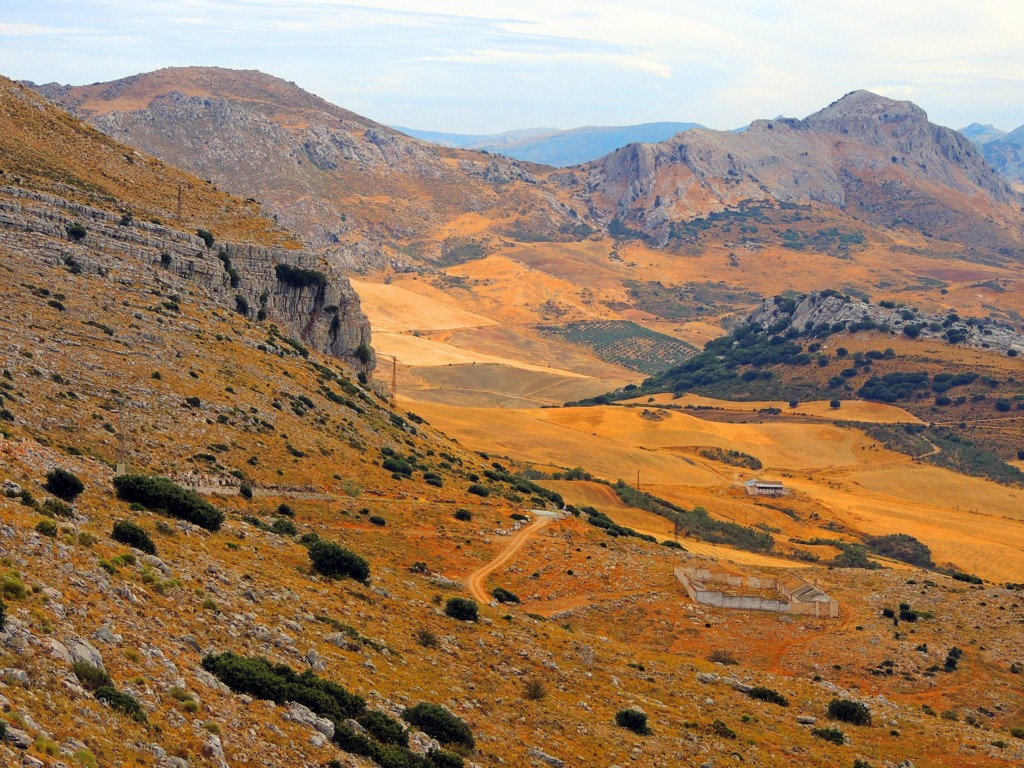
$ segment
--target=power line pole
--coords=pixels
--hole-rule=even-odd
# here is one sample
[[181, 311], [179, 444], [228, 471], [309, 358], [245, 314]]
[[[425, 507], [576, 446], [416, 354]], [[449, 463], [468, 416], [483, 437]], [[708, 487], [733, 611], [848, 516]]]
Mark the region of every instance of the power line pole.
[[176, 218], [179, 225], [182, 220], [182, 205], [183, 197], [182, 184], [179, 182], [177, 190], [177, 205]]
[[397, 356], [392, 356], [393, 360], [391, 384], [391, 404], [392, 408], [396, 408], [397, 384]]

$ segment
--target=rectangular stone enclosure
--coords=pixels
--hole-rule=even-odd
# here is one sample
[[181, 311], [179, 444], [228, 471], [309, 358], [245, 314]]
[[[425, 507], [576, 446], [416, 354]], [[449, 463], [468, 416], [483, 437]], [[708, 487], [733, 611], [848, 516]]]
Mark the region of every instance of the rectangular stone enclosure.
[[[817, 587], [795, 576], [788, 576], [783, 581], [779, 579], [711, 572], [706, 569], [686, 569], [677, 566], [674, 572], [690, 598], [696, 603], [720, 608], [777, 612], [828, 618], [839, 618], [839, 603]], [[729, 588], [769, 594], [727, 594]], [[722, 585], [722, 589], [713, 589], [708, 585]]]

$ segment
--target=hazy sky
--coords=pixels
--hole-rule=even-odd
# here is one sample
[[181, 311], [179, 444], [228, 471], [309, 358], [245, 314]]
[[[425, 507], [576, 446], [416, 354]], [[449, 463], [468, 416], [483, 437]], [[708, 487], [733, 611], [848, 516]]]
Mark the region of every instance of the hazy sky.
[[618, 125], [665, 120], [700, 122], [715, 128], [736, 128], [758, 117], [804, 116], [861, 87], [921, 105], [933, 121], [956, 128], [977, 121], [1010, 130], [1024, 123], [1024, 4], [1007, 0], [700, 0], [504, 0], [367, 0], [361, 3], [338, 0], [4, 0], [0, 5], [0, 74], [17, 79], [78, 84], [110, 80], [167, 66], [208, 65], [259, 70], [291, 80], [328, 100], [382, 122], [416, 128], [478, 134], [534, 126]]

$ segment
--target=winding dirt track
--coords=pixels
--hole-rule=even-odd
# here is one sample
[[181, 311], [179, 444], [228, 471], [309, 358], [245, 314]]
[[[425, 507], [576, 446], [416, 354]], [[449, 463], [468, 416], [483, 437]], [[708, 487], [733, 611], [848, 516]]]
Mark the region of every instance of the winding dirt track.
[[546, 516], [542, 516], [518, 532], [505, 548], [488, 564], [470, 574], [466, 579], [466, 587], [473, 598], [482, 603], [489, 603], [491, 599], [484, 586], [487, 577], [494, 571], [510, 560], [515, 554], [528, 540], [542, 528], [551, 523], [554, 518]]

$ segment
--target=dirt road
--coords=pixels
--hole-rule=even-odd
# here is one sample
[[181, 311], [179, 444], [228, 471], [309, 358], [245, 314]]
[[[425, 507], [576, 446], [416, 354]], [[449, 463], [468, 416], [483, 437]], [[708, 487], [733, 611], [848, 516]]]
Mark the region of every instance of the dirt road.
[[506, 548], [496, 556], [496, 558], [486, 565], [470, 574], [467, 578], [465, 584], [472, 597], [482, 603], [488, 603], [492, 600], [485, 588], [486, 579], [491, 573], [509, 561], [524, 544], [541, 529], [551, 523], [554, 518], [547, 516], [540, 516], [532, 523], [519, 531], [508, 544]]

